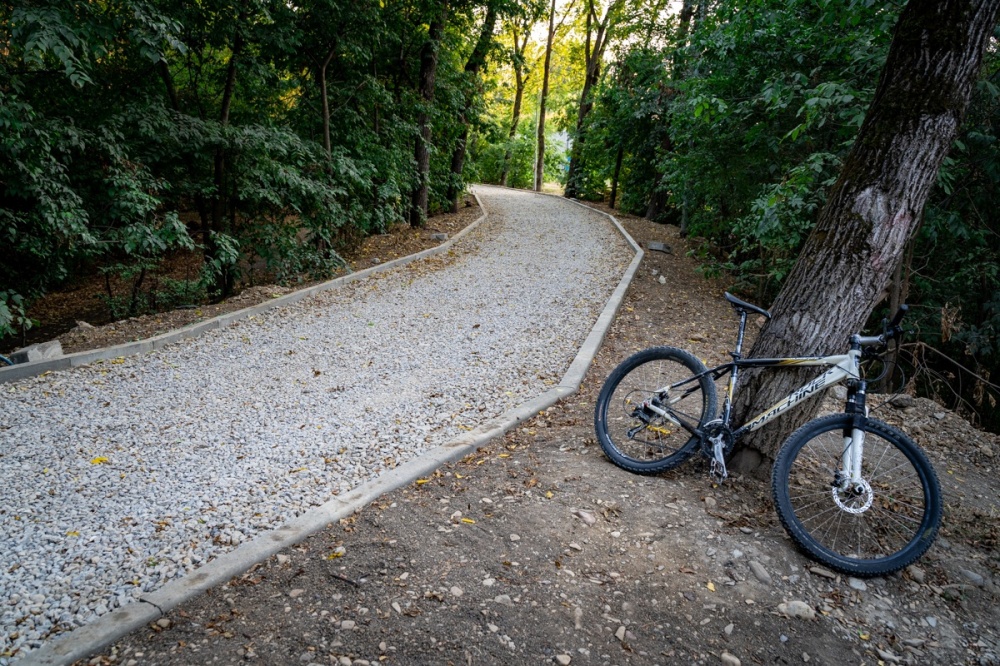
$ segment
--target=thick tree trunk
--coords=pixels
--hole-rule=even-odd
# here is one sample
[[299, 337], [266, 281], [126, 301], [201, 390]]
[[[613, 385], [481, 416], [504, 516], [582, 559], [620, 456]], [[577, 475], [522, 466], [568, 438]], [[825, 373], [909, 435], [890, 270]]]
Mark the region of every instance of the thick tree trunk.
[[538, 122], [536, 134], [536, 154], [534, 180], [534, 191], [541, 192], [544, 175], [545, 129], [546, 107], [552, 47], [555, 31], [555, 0], [552, 0], [549, 17], [549, 24], [543, 68], [543, 81], [540, 96]]
[[422, 227], [428, 215], [431, 130], [429, 108], [433, 101], [434, 94], [439, 45], [447, 15], [447, 10], [443, 9], [438, 17], [430, 23], [428, 37], [421, 51], [420, 82], [420, 93], [424, 107], [418, 115], [417, 124], [420, 132], [415, 144], [415, 160], [417, 168], [417, 185], [412, 194], [409, 220], [411, 227]]
[[497, 17], [496, 5], [489, 4], [483, 25], [475, 46], [464, 68], [466, 78], [464, 96], [464, 109], [461, 115], [462, 130], [461, 135], [452, 153], [451, 168], [451, 179], [448, 185], [447, 197], [451, 204], [451, 212], [458, 212], [458, 198], [467, 147], [469, 128], [468, 120], [476, 94], [479, 89], [478, 74], [484, 65], [492, 43]]
[[[980, 68], [982, 56], [992, 32], [1000, 0], [911, 0], [901, 13], [876, 93], [860, 132], [801, 255], [771, 308], [773, 317], [759, 337], [750, 354], [757, 357], [824, 355], [846, 349], [849, 336], [860, 329], [879, 301], [920, 218], [927, 196], [959, 127]], [[742, 423], [775, 403], [811, 376], [805, 370], [757, 374], [742, 382], [734, 413], [735, 423]], [[813, 416], [818, 406], [814, 402], [746, 438], [743, 451], [733, 463], [743, 471], [773, 457], [781, 443], [793, 430]]]

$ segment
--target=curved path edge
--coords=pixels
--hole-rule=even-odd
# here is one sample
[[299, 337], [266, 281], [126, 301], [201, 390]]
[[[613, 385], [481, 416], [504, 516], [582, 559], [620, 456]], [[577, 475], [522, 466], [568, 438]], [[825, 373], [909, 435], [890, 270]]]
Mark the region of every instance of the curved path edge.
[[[577, 391], [619, 309], [644, 253], [615, 217], [576, 201], [565, 200], [607, 217], [636, 253], [567, 371], [557, 386], [486, 422], [468, 433], [428, 451], [348, 493], [307, 511], [279, 528], [265, 532], [181, 578], [171, 581], [158, 590], [46, 644], [16, 662], [21, 666], [67, 665], [94, 654], [130, 632], [155, 621], [179, 605], [228, 580], [327, 526], [360, 510], [382, 495], [404, 486], [450, 462], [464, 458], [486, 443]], [[447, 243], [347, 277], [357, 279], [375, 271], [441, 252], [487, 217], [488, 213], [477, 196], [483, 215]], [[300, 295], [288, 303], [336, 286], [338, 279], [262, 304], [267, 306], [290, 296]], [[250, 315], [255, 307], [215, 318], [216, 320], [243, 313], [230, 321]], [[128, 344], [99, 351], [118, 350]]]
[[488, 214], [477, 195], [476, 200], [482, 215], [446, 241], [434, 247], [289, 293], [253, 306], [227, 313], [149, 338], [98, 349], [77, 352], [53, 359], [38, 361], [0, 368], [0, 384], [39, 375], [47, 372], [82, 366], [97, 361], [149, 352], [181, 340], [200, 336], [212, 330], [224, 328], [237, 321], [260, 314], [273, 308], [289, 305], [322, 292], [338, 288], [376, 273], [381, 272], [448, 251], [457, 242], [487, 219]]

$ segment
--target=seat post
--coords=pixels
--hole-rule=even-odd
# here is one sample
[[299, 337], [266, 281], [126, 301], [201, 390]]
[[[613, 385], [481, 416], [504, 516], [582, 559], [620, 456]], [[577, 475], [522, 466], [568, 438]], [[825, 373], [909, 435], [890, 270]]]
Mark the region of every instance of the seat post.
[[733, 355], [736, 358], [740, 358], [744, 339], [745, 329], [747, 317], [747, 314], [745, 310], [739, 309], [738, 311], [740, 318], [740, 322], [738, 330], [738, 334], [735, 351]]

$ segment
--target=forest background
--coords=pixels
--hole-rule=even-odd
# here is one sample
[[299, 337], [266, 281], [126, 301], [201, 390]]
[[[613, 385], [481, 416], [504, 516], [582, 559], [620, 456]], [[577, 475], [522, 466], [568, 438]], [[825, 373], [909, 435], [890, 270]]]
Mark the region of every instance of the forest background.
[[[344, 266], [342, 255], [364, 238], [402, 224], [421, 227], [429, 216], [455, 208], [468, 182], [483, 182], [530, 188], [558, 182], [569, 195], [679, 226], [694, 239], [706, 273], [728, 276], [737, 294], [767, 307], [796, 259], [869, 107], [903, 2], [800, 0], [722, 0], [702, 3], [661, 0], [391, 0], [352, 2], [340, 0], [24, 0], [0, 5], [0, 344], [11, 345], [31, 327], [31, 304], [50, 291], [96, 273], [107, 277], [106, 306], [115, 318], [224, 298], [253, 282], [322, 279]], [[902, 301], [914, 306], [907, 324], [917, 330], [907, 354], [921, 370], [908, 379], [996, 431], [1000, 423], [990, 379], [1000, 368], [1000, 250], [998, 129], [1000, 58], [992, 41], [963, 127], [873, 324]], [[157, 271], [178, 252], [201, 257], [199, 273], [180, 280]]]

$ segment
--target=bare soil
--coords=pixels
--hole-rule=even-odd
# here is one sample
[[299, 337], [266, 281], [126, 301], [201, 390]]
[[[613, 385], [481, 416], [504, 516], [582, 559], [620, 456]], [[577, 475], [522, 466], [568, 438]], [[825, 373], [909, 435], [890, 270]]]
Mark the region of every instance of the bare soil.
[[[917, 566], [885, 578], [858, 581], [825, 571], [796, 551], [774, 515], [767, 482], [739, 477], [714, 487], [700, 459], [662, 476], [640, 477], [614, 467], [603, 455], [593, 436], [592, 409], [602, 381], [620, 360], [640, 349], [661, 343], [689, 348], [708, 363], [724, 361], [735, 331], [735, 317], [721, 296], [724, 285], [702, 279], [675, 229], [622, 215], [627, 230], [644, 246], [655, 240], [671, 245], [673, 253], [648, 252], [581, 391], [463, 460], [395, 492], [125, 638], [89, 662], [96, 664], [567, 664], [890, 664], [995, 664], [1000, 618], [995, 611], [999, 493], [992, 478], [999, 442], [928, 400], [906, 398], [877, 410], [878, 417], [903, 426], [930, 454], [946, 494], [945, 518], [939, 540]], [[783, 602], [802, 601], [814, 618], [789, 617]]]

